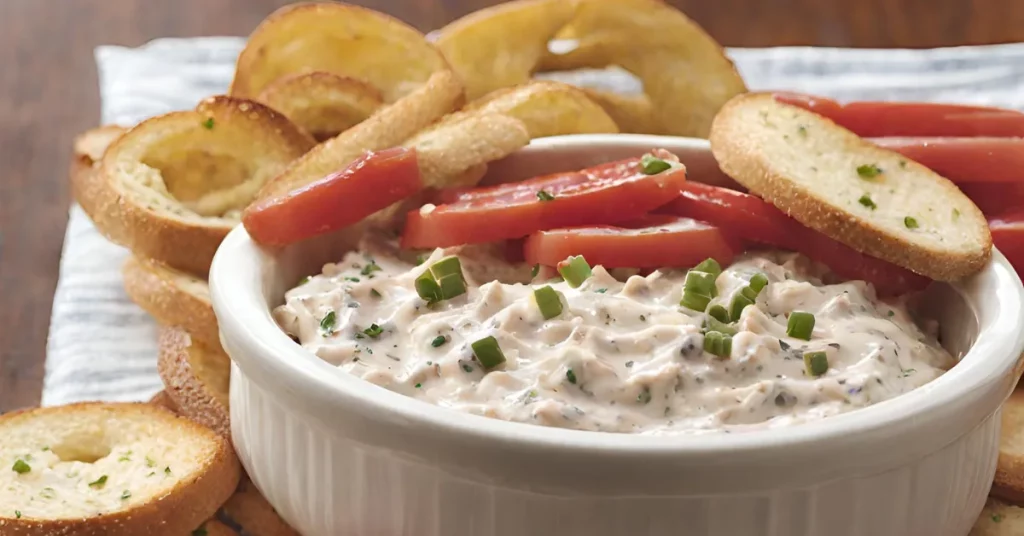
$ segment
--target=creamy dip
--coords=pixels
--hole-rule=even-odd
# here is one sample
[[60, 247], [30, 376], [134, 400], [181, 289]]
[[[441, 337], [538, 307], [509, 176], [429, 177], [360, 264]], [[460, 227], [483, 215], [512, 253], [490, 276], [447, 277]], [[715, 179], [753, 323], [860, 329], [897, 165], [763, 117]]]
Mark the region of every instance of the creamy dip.
[[[679, 306], [685, 271], [659, 271], [618, 280], [599, 266], [579, 288], [540, 276], [531, 285], [529, 268], [522, 269], [471, 249], [437, 250], [420, 265], [401, 260], [395, 250], [379, 240], [368, 240], [362, 248], [286, 293], [286, 303], [273, 311], [276, 321], [305, 348], [346, 372], [393, 391], [438, 405], [498, 419], [583, 430], [649, 434], [718, 432], [789, 425], [849, 411], [898, 396], [935, 379], [954, 364], [954, 358], [912, 321], [903, 300], [881, 301], [867, 283], [856, 281], [824, 285], [822, 270], [801, 256], [771, 252], [745, 255], [717, 277], [718, 296], [711, 302], [725, 305], [759, 271], [767, 276], [769, 283], [736, 322], [730, 358], [721, 358], [703, 351], [702, 324], [706, 315]], [[460, 255], [469, 291], [464, 295], [429, 306], [417, 293], [413, 281], [433, 262], [451, 254]], [[486, 336], [494, 336], [508, 361], [487, 372], [476, 359], [469, 344]], [[549, 284], [563, 296], [563, 313], [545, 321], [532, 296], [534, 288]], [[817, 321], [810, 341], [786, 336], [787, 318], [792, 311], [813, 312]], [[826, 374], [814, 378], [805, 372], [803, 352], [825, 351], [830, 365]]]

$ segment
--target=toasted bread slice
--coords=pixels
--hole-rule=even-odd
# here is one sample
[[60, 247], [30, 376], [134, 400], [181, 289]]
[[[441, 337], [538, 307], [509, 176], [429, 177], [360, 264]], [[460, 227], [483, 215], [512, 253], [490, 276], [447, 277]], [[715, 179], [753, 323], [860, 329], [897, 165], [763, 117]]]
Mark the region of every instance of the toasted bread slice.
[[74, 138], [69, 178], [72, 196], [87, 214], [96, 214], [105, 208], [99, 204], [102, 199], [101, 190], [104, 186], [98, 168], [103, 156], [110, 145], [128, 129], [115, 125], [106, 125], [83, 132]]
[[368, 118], [374, 111], [383, 105], [383, 98], [379, 90], [364, 81], [325, 72], [308, 72], [279, 78], [265, 87], [256, 99], [283, 113], [299, 126], [311, 133], [316, 140], [322, 141], [333, 137]]
[[996, 473], [991, 494], [996, 497], [1011, 502], [1020, 504], [1024, 503], [1024, 389], [1018, 388], [1013, 391], [1003, 406], [1000, 443], [1000, 449]]
[[470, 111], [495, 112], [510, 116], [520, 120], [526, 125], [530, 138], [574, 134], [601, 133], [617, 133], [619, 130], [615, 122], [599, 105], [588, 97], [586, 93], [573, 86], [558, 82], [537, 80], [519, 86], [495, 91], [467, 105], [463, 110]]
[[241, 209], [251, 201], [260, 187], [313, 145], [312, 138], [282, 115], [257, 102], [227, 97], [214, 97], [201, 102], [195, 111], [174, 112], [145, 121], [121, 135], [107, 148], [101, 164], [83, 187], [76, 189], [77, 199], [101, 232], [113, 241], [127, 247], [137, 254], [155, 259], [175, 268], [199, 275], [205, 275], [216, 249], [223, 238], [239, 221]]
[[1004, 503], [995, 498], [989, 498], [968, 536], [1024, 536], [1024, 509]]
[[164, 326], [180, 326], [198, 340], [208, 345], [219, 346], [219, 337], [218, 326], [210, 298], [209, 288], [206, 281], [162, 265], [152, 260], [133, 257], [128, 257], [122, 270], [125, 289], [130, 298]]
[[299, 536], [298, 532], [293, 529], [280, 517], [247, 476], [243, 475], [237, 491], [222, 507], [222, 511], [225, 516], [242, 528], [245, 533], [251, 536]]
[[161, 390], [150, 399], [148, 403], [164, 408], [173, 413], [178, 414], [177, 406], [167, 393], [166, 390]]
[[230, 360], [219, 346], [205, 346], [197, 340], [193, 340], [187, 332], [177, 327], [166, 327], [161, 329], [159, 339], [158, 370], [168, 395], [176, 407], [179, 414], [212, 429], [223, 437], [230, 439], [229, 387], [230, 383]]
[[396, 102], [380, 109], [368, 119], [317, 146], [290, 165], [261, 189], [257, 198], [262, 200], [283, 195], [345, 167], [367, 151], [375, 151], [398, 146], [405, 140], [457, 108], [463, 103], [462, 84], [451, 71], [440, 71], [433, 74], [425, 84]]
[[175, 536], [188, 534], [209, 519], [237, 488], [241, 466], [228, 442], [209, 430], [158, 407], [143, 403], [83, 403], [19, 411], [0, 416], [0, 461], [6, 469], [0, 473], [0, 534], [42, 535], [63, 534], [130, 536], [140, 534]]
[[238, 536], [239, 533], [235, 530], [221, 522], [215, 519], [213, 519], [206, 522], [202, 525], [194, 530], [190, 534], [193, 536]]
[[714, 119], [710, 137], [712, 152], [725, 173], [797, 220], [857, 250], [937, 280], [952, 281], [979, 271], [990, 259], [992, 240], [982, 212], [951, 182], [923, 166], [892, 152], [878, 147], [825, 118], [800, 108], [780, 103], [767, 93], [741, 95], [731, 100]]

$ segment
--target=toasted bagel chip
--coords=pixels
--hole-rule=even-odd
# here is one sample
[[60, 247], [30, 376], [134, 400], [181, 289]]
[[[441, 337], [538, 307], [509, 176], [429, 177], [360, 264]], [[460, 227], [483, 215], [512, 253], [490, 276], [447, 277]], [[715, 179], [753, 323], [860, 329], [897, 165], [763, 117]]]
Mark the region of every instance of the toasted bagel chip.
[[390, 16], [363, 7], [333, 3], [300, 3], [280, 8], [263, 21], [250, 36], [238, 59], [230, 93], [235, 96], [254, 98], [273, 82], [285, 76], [313, 71], [325, 72], [362, 81], [380, 91], [385, 102], [394, 102], [413, 91], [429, 79], [434, 72], [449, 69], [443, 56], [419, 31]]
[[215, 346], [219, 345], [219, 336], [217, 320], [213, 310], [208, 285], [206, 281], [168, 267], [148, 259], [129, 257], [123, 266], [122, 271], [125, 289], [131, 299], [164, 326], [180, 326], [197, 339], [208, 345]]
[[585, 94], [594, 102], [601, 106], [613, 120], [622, 132], [635, 133], [658, 133], [661, 129], [655, 113], [655, 108], [649, 97], [643, 94], [627, 95], [590, 88], [582, 88]]
[[151, 398], [148, 402], [150, 404], [156, 405], [168, 410], [176, 414], [178, 413], [176, 404], [174, 402], [170, 397], [165, 390], [161, 390]]
[[319, 141], [331, 138], [368, 118], [377, 109], [383, 105], [383, 98], [380, 91], [363, 81], [326, 72], [310, 72], [285, 76], [268, 84], [259, 94], [257, 100], [284, 114], [296, 124], [303, 128]]
[[178, 409], [179, 414], [211, 429], [227, 439], [231, 436], [229, 407], [230, 359], [219, 346], [207, 346], [192, 338], [185, 330], [175, 327], [166, 327], [161, 329], [159, 337], [158, 371], [164, 383], [166, 392]]
[[[480, 179], [476, 172], [480, 166], [508, 155], [529, 143], [530, 137], [526, 126], [522, 121], [504, 114], [471, 110], [452, 114], [437, 124], [415, 135], [403, 144], [417, 149], [418, 162], [424, 186], [436, 188], [458, 186], [470, 186]], [[475, 182], [462, 183], [471, 180]]]
[[1019, 388], [1014, 390], [1004, 404], [1002, 410], [1002, 423], [997, 468], [991, 493], [994, 496], [1009, 502], [1024, 504], [1024, 389]]
[[463, 110], [468, 111], [495, 112], [510, 116], [523, 121], [531, 138], [571, 134], [602, 133], [618, 133], [618, 127], [609, 115], [585, 93], [576, 87], [558, 82], [537, 80], [519, 86], [498, 90], [468, 104]]
[[188, 534], [212, 517], [237, 488], [241, 466], [228, 442], [209, 430], [158, 407], [143, 403], [83, 403], [13, 412], [0, 417], [0, 460], [7, 469], [16, 465], [20, 469], [0, 471], [0, 486], [6, 491], [0, 495], [0, 533], [27, 535], [73, 534], [127, 536], [141, 534], [172, 536]]
[[128, 129], [115, 125], [105, 125], [81, 133], [74, 139], [69, 178], [72, 196], [89, 216], [95, 214], [100, 215], [106, 208], [103, 203], [106, 199], [103, 194], [105, 186], [98, 168], [108, 147]]
[[220, 96], [203, 100], [195, 111], [174, 112], [146, 120], [117, 138], [107, 150], [99, 167], [83, 187], [76, 189], [79, 201], [99, 230], [111, 240], [129, 248], [136, 254], [155, 259], [180, 270], [205, 276], [215, 251], [226, 234], [239, 223], [241, 210], [250, 202], [261, 187], [314, 144], [310, 137], [281, 114], [257, 102]]
[[741, 94], [729, 102], [716, 117], [710, 135], [711, 150], [724, 173], [807, 226], [860, 251], [937, 280], [953, 281], [979, 271], [989, 260], [992, 247], [991, 235], [984, 214], [953, 183], [923, 166], [873, 144], [811, 111], [777, 102], [770, 93]]
[[548, 54], [548, 43], [572, 18], [575, 8], [575, 0], [519, 0], [500, 4], [471, 13], [449, 24], [440, 30], [435, 44], [465, 83], [467, 96], [472, 101], [494, 90], [522, 84], [529, 81], [543, 57]]
[[298, 532], [291, 528], [277, 513], [247, 476], [242, 476], [237, 492], [229, 498], [222, 508], [224, 515], [236, 524], [241, 527], [244, 532], [252, 536], [299, 536]]
[[367, 151], [375, 151], [397, 146], [416, 133], [457, 108], [463, 101], [463, 90], [461, 84], [452, 71], [440, 71], [433, 74], [427, 82], [408, 95], [393, 104], [382, 107], [368, 119], [317, 146], [294, 162], [261, 189], [258, 199], [284, 195], [346, 166]]

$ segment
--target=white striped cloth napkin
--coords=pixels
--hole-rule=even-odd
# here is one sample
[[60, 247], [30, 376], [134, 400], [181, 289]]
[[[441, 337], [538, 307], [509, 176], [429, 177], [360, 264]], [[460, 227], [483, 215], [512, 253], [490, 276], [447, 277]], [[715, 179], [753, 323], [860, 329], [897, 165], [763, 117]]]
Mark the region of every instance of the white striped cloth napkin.
[[[155, 326], [149, 317], [129, 301], [121, 286], [120, 267], [127, 251], [104, 241], [78, 206], [70, 212], [49, 334], [43, 404], [50, 405], [90, 399], [137, 400], [150, 396], [162, 387], [156, 372]], [[788, 89], [846, 99], [915, 100], [985, 104], [1024, 109], [1024, 44], [920, 50], [866, 50], [815, 48], [729, 49], [730, 53], [751, 89]], [[191, 108], [203, 97], [225, 91], [232, 74], [235, 59], [244, 42], [241, 38], [216, 37], [192, 39], [159, 39], [139, 48], [101, 47], [96, 50], [102, 101], [102, 122], [128, 125], [166, 111]], [[589, 80], [622, 88], [623, 80], [605, 77]]]

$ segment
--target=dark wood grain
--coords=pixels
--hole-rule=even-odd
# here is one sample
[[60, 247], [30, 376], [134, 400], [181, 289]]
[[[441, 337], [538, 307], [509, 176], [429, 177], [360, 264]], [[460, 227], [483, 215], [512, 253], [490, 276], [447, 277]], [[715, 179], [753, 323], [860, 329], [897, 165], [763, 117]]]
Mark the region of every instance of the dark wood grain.
[[[288, 2], [284, 0], [178, 0], [170, 3], [147, 0], [5, 0], [0, 3], [0, 205], [0, 412], [38, 403], [44, 371], [43, 358], [51, 305], [69, 202], [66, 181], [69, 145], [74, 134], [96, 124], [98, 117], [97, 81], [91, 49], [100, 44], [139, 45], [157, 36], [246, 35], [267, 13]], [[723, 44], [737, 46], [804, 45], [872, 47], [924, 47], [1024, 41], [1024, 2], [1015, 0], [778, 0], [673, 0]], [[383, 0], [358, 3], [392, 14], [423, 30], [434, 29], [461, 15], [496, 2], [488, 0]]]

